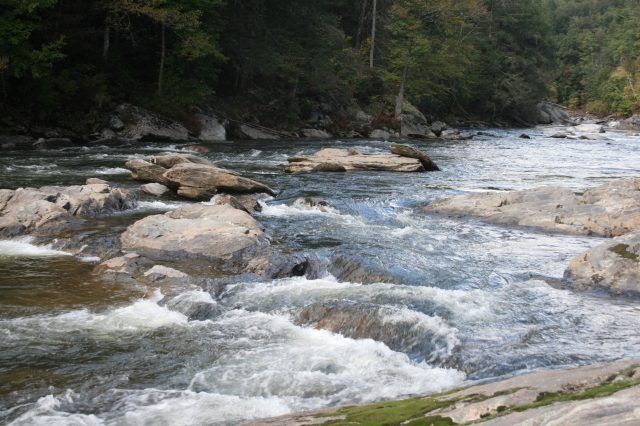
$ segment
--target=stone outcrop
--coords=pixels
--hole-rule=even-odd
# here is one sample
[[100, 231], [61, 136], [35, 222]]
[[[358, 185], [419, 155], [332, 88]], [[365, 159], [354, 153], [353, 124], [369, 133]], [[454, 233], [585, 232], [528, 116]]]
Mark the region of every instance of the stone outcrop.
[[576, 123], [574, 122], [566, 111], [566, 110], [559, 106], [546, 102], [540, 102], [537, 106], [537, 113], [536, 122], [539, 124], [567, 124], [572, 125]]
[[254, 266], [260, 264], [257, 260], [270, 253], [270, 245], [259, 223], [247, 213], [227, 205], [213, 205], [195, 204], [179, 208], [166, 214], [149, 216], [134, 223], [121, 236], [121, 243], [124, 250], [134, 251], [152, 259], [161, 260], [174, 260], [184, 258], [205, 260], [216, 270], [228, 273], [256, 272]]
[[188, 130], [178, 122], [169, 119], [136, 106], [128, 104], [123, 104], [118, 107], [114, 116], [111, 118], [109, 123], [112, 130], [114, 130], [119, 138], [137, 141], [144, 140], [152, 140], [187, 141], [189, 138]]
[[592, 235], [608, 237], [616, 237], [635, 230], [640, 230], [640, 179], [627, 178], [613, 181], [605, 185], [593, 188], [580, 195], [566, 188], [546, 187], [520, 191], [506, 192], [491, 192], [459, 196], [434, 202], [424, 208], [425, 212], [430, 212], [455, 216], [478, 216], [491, 223], [532, 227], [547, 231], [583, 235]]
[[299, 132], [301, 133], [303, 137], [310, 139], [329, 139], [333, 137], [330, 133], [324, 130], [311, 128], [305, 128], [307, 129], [303, 129]]
[[635, 232], [596, 246], [588, 251], [573, 258], [566, 269], [564, 278], [568, 286], [576, 290], [603, 289], [615, 295], [626, 294], [640, 296], [640, 233]]
[[198, 130], [197, 138], [201, 141], [208, 142], [221, 141], [225, 141], [227, 137], [224, 124], [213, 114], [196, 114], [194, 117]]
[[258, 140], [276, 140], [280, 139], [281, 135], [275, 131], [270, 130], [262, 127], [243, 123], [237, 126], [234, 132], [237, 139]]
[[142, 160], [131, 160], [126, 163], [126, 167], [131, 170], [133, 179], [146, 182], [156, 182], [175, 190], [177, 194], [186, 198], [201, 200], [208, 200], [214, 195], [218, 193], [245, 194], [258, 193], [264, 193], [275, 196], [275, 191], [262, 183], [239, 176], [228, 170], [217, 167], [207, 160], [196, 156], [185, 154], [165, 154], [153, 157], [150, 162]]
[[75, 219], [85, 216], [94, 216], [102, 213], [125, 210], [135, 207], [136, 203], [135, 195], [131, 191], [111, 187], [107, 184], [89, 184], [91, 185], [60, 187], [22, 188], [15, 190], [0, 190], [0, 236], [12, 236], [34, 232], [47, 233], [56, 232], [63, 229]]
[[406, 157], [390, 153], [388, 154], [374, 154], [368, 155], [349, 150], [333, 148], [325, 148], [312, 155], [303, 157], [291, 157], [288, 159], [289, 163], [285, 168], [285, 172], [292, 173], [322, 171], [348, 172], [355, 171], [382, 171], [405, 172], [421, 172], [426, 170], [421, 160], [416, 158]]

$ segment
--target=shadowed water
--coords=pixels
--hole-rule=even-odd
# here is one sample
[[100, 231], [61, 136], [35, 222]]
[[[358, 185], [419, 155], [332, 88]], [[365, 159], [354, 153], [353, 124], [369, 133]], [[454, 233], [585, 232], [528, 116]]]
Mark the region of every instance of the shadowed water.
[[[28, 239], [0, 243], [0, 421], [22, 424], [118, 424], [179, 425], [234, 424], [249, 419], [326, 406], [372, 401], [446, 389], [471, 380], [493, 378], [538, 368], [568, 366], [640, 354], [640, 310], [636, 303], [601, 295], [574, 293], [548, 285], [559, 282], [569, 258], [602, 241], [596, 238], [544, 234], [530, 230], [491, 226], [474, 219], [456, 220], [419, 213], [418, 207], [433, 199], [468, 191], [521, 189], [544, 185], [565, 185], [578, 191], [619, 177], [639, 175], [640, 139], [608, 132], [602, 140], [556, 140], [544, 136], [545, 129], [534, 129], [528, 141], [517, 137], [522, 131], [490, 131], [498, 136], [462, 142], [414, 142], [439, 164], [443, 172], [420, 174], [369, 173], [284, 175], [279, 169], [289, 155], [308, 154], [323, 146], [355, 148], [367, 153], [387, 150], [388, 141], [286, 141], [209, 144], [209, 159], [281, 190], [277, 198], [266, 201], [259, 217], [273, 243], [330, 263], [338, 258], [355, 260], [373, 274], [388, 277], [387, 283], [362, 284], [339, 281], [329, 275], [316, 279], [299, 278], [232, 284], [214, 294], [192, 288], [176, 291], [168, 303], [158, 289], [137, 287], [128, 282], [104, 281], [90, 272], [99, 259], [67, 255], [63, 244], [44, 246]], [[5, 153], [0, 158], [3, 187], [80, 184], [88, 177], [103, 177], [124, 186], [137, 186], [122, 168], [125, 160], [180, 148], [175, 146], [146, 144], [139, 146]], [[298, 325], [298, 314], [311, 304], [344, 305], [375, 315], [384, 342], [350, 337]], [[119, 214], [115, 222], [121, 227], [140, 217], [177, 207], [181, 200], [145, 200], [135, 212]], [[323, 210], [294, 203], [298, 197], [315, 197], [328, 201], [332, 208]], [[213, 305], [217, 314], [192, 319], [189, 306]]]

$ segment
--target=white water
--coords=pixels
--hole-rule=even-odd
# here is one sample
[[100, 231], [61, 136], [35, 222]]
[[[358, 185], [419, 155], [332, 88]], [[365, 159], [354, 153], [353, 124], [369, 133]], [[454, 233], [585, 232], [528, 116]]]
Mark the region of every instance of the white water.
[[34, 238], [32, 237], [21, 237], [13, 240], [0, 240], [0, 256], [15, 257], [40, 257], [71, 256], [71, 254], [61, 251], [53, 249], [51, 244], [45, 245], [37, 245], [33, 244]]

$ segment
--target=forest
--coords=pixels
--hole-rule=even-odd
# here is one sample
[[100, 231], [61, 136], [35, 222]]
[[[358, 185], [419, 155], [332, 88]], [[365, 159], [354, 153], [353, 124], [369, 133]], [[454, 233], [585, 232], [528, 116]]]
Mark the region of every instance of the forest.
[[626, 116], [640, 110], [640, 6], [637, 0], [131, 0], [4, 0], [0, 16], [0, 94], [3, 116], [78, 127], [91, 127], [118, 104], [126, 101], [180, 118], [201, 107], [231, 116], [285, 127], [323, 109], [338, 117], [360, 108], [381, 119], [395, 114], [405, 98], [431, 118], [456, 116], [468, 118], [525, 120], [533, 105], [543, 99], [597, 114]]

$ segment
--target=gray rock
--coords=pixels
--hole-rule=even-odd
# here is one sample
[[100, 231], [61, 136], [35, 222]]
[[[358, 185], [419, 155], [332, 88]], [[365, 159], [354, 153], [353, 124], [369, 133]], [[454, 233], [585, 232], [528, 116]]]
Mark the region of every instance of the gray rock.
[[598, 245], [584, 253], [573, 258], [566, 269], [564, 277], [569, 287], [576, 290], [604, 289], [613, 294], [631, 294], [640, 297], [640, 233], [636, 232], [631, 234], [616, 238], [613, 241]]
[[145, 182], [154, 182], [166, 185], [170, 183], [168, 179], [164, 177], [164, 173], [168, 170], [166, 168], [149, 162], [144, 160], [140, 160], [139, 159], [127, 161], [124, 166], [131, 171], [132, 178], [135, 180]]
[[640, 130], [640, 114], [635, 114], [630, 117], [621, 121], [620, 122], [618, 128], [621, 130], [637, 131]]
[[139, 188], [143, 193], [154, 196], [159, 197], [171, 191], [169, 188], [162, 184], [153, 182], [153, 183], [144, 184]]
[[204, 200], [208, 200], [214, 195], [219, 192], [235, 194], [260, 193], [266, 193], [270, 195], [275, 195], [275, 191], [262, 183], [236, 175], [227, 170], [204, 164], [182, 163], [174, 166], [164, 173], [164, 177], [168, 183], [169, 187], [177, 188], [178, 194], [188, 198]]
[[568, 124], [572, 125], [575, 124], [567, 112], [562, 107], [546, 102], [540, 102], [537, 106], [538, 115], [537, 120], [537, 124]]
[[417, 149], [417, 148], [402, 144], [391, 144], [390, 149], [391, 153], [403, 157], [418, 159], [421, 163], [426, 171], [439, 171], [440, 169], [431, 159], [427, 154]]
[[640, 179], [627, 178], [616, 180], [604, 185], [587, 190], [583, 195], [576, 195], [570, 189], [555, 187], [546, 187], [520, 191], [506, 192], [494, 192], [464, 195], [434, 202], [425, 208], [425, 211], [458, 216], [478, 216], [491, 223], [539, 228], [547, 231], [583, 235], [595, 235], [607, 237], [619, 236], [640, 229]]
[[313, 139], [329, 139], [333, 137], [331, 134], [324, 130], [318, 129], [306, 128], [308, 129], [302, 129], [301, 131], [302, 135], [306, 138]]
[[580, 124], [567, 129], [571, 132], [576, 133], [605, 133], [605, 131], [602, 125], [598, 124]]
[[370, 132], [369, 137], [369, 138], [373, 139], [384, 140], [389, 140], [392, 136], [390, 132], [386, 130], [380, 129], [375, 129]]
[[121, 236], [122, 249], [133, 250], [153, 259], [174, 261], [179, 258], [200, 259], [207, 260], [214, 269], [228, 273], [240, 273], [261, 271], [270, 263], [260, 258], [270, 251], [270, 245], [259, 223], [245, 212], [226, 205], [210, 205], [196, 204], [183, 207], [162, 215], [149, 216], [131, 225]]
[[48, 233], [58, 232], [71, 224], [74, 218], [85, 216], [93, 216], [107, 212], [127, 210], [136, 206], [136, 199], [133, 192], [123, 189], [113, 188], [105, 184], [92, 184], [81, 186], [29, 188], [21, 188], [14, 191], [6, 190], [0, 191], [0, 235], [11, 236], [35, 232]]
[[87, 178], [85, 182], [86, 185], [101, 184], [107, 184], [108, 186], [109, 182], [108, 181], [98, 178]]
[[179, 123], [138, 107], [127, 104], [123, 104], [118, 107], [116, 113], [118, 118], [122, 123], [121, 129], [117, 129], [113, 126], [114, 122], [119, 128], [119, 123], [114, 120], [111, 124], [112, 128], [118, 132], [118, 136], [132, 140], [158, 140], [181, 141], [187, 141], [189, 137], [187, 129]]
[[27, 149], [33, 149], [36, 141], [33, 137], [20, 135], [0, 135], [0, 150]]
[[448, 128], [447, 124], [441, 121], [436, 121], [431, 124], [431, 130], [438, 136], [440, 136], [444, 130], [447, 130]]
[[210, 165], [214, 165], [212, 162], [205, 158], [194, 155], [189, 154], [167, 153], [163, 153], [153, 156], [150, 162], [158, 165], [164, 168], [169, 169], [178, 164], [187, 163], [201, 164]]
[[275, 140], [280, 139], [280, 135], [267, 129], [247, 124], [241, 124], [238, 128], [238, 135], [241, 139], [260, 140]]
[[189, 276], [182, 272], [172, 268], [161, 265], [155, 265], [143, 273], [144, 277], [148, 278], [151, 282], [155, 282], [167, 279], [168, 278], [177, 279], [186, 278]]
[[425, 171], [420, 160], [413, 158], [402, 157], [394, 154], [381, 154], [367, 155], [358, 153], [354, 154], [344, 149], [330, 148], [326, 148], [317, 152], [311, 156], [301, 158], [297, 157], [293, 157], [289, 159], [289, 163], [285, 168], [285, 172], [289, 173], [293, 173], [317, 171], [384, 171], [407, 172], [414, 172]]
[[214, 115], [195, 114], [195, 119], [199, 128], [198, 139], [202, 141], [226, 141], [226, 129], [222, 122]]

